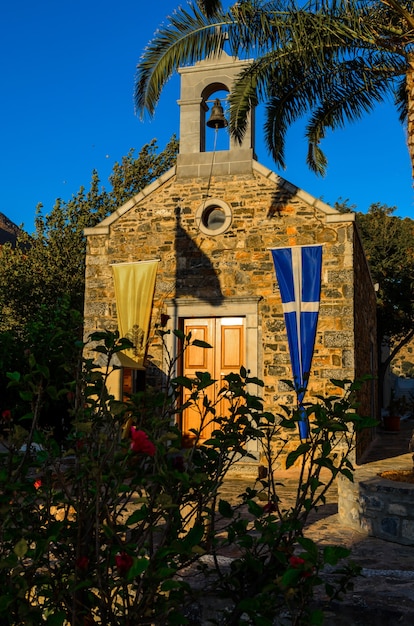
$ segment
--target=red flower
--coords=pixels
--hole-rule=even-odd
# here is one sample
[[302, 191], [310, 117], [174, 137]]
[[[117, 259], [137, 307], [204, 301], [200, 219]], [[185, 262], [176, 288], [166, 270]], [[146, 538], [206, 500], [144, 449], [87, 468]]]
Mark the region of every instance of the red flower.
[[2, 413], [2, 419], [5, 421], [10, 421], [12, 417], [11, 411], [8, 409], [4, 409]]
[[303, 558], [295, 556], [291, 556], [289, 560], [290, 565], [294, 568], [299, 568], [303, 565], [305, 564], [305, 560]]
[[40, 479], [38, 479], [34, 481], [34, 486], [36, 490], [40, 489], [40, 488], [42, 485], [42, 480]]
[[145, 432], [141, 430], [137, 430], [133, 425], [130, 430], [132, 441], [130, 448], [135, 452], [146, 454], [150, 456], [154, 456], [156, 449], [154, 444], [149, 440], [148, 436]]
[[300, 557], [295, 556], [291, 556], [289, 560], [290, 566], [296, 569], [302, 569], [304, 570], [300, 574], [302, 578], [309, 578], [314, 572], [314, 568], [309, 569], [309, 565], [307, 570], [302, 567], [307, 565], [304, 559]]
[[263, 507], [263, 511], [266, 513], [276, 512], [277, 511], [277, 507], [275, 503], [270, 501]]
[[76, 567], [81, 570], [85, 570], [88, 568], [89, 562], [89, 558], [86, 556], [81, 556], [76, 559]]
[[119, 575], [124, 576], [128, 573], [133, 563], [133, 559], [130, 555], [123, 551], [119, 553], [115, 556], [115, 562]]

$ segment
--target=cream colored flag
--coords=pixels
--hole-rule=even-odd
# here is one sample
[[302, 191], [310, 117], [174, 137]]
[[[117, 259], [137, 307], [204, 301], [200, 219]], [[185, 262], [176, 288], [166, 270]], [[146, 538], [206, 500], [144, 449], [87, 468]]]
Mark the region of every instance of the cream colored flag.
[[[135, 345], [132, 349], [124, 351], [124, 355], [119, 354], [121, 362], [124, 360], [129, 363], [129, 367], [142, 368], [146, 351], [156, 275], [159, 260], [114, 264], [112, 266], [114, 279], [117, 310], [118, 328], [121, 337], [126, 337]], [[121, 359], [125, 355], [128, 359]]]

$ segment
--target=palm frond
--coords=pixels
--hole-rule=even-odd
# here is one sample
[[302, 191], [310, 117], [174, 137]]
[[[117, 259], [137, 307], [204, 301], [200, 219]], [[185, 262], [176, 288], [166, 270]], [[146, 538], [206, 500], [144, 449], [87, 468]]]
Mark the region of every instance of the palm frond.
[[211, 17], [222, 10], [222, 5], [221, 0], [197, 0], [197, 4], [203, 14], [207, 17]]
[[[273, 73], [273, 87], [271, 97], [267, 100], [265, 127], [265, 142], [268, 150], [278, 165], [285, 168], [284, 153], [286, 134], [289, 127], [302, 117], [306, 115], [318, 101], [319, 95], [317, 88], [313, 87], [307, 73], [292, 72], [288, 81], [280, 72], [278, 67]], [[293, 63], [291, 65], [293, 71]]]
[[[394, 90], [394, 77], [368, 68], [362, 59], [354, 60], [330, 68], [329, 77], [325, 76], [321, 88], [320, 105], [314, 108], [306, 130], [306, 137], [309, 145], [307, 161], [308, 167], [319, 174], [324, 174], [327, 162], [320, 148], [320, 143], [325, 136], [327, 129], [333, 130], [344, 127], [348, 123], [358, 120], [365, 114], [373, 110], [376, 104], [384, 100]], [[318, 77], [317, 83], [322, 77]]]
[[167, 27], [160, 29], [145, 50], [137, 67], [134, 96], [136, 110], [141, 116], [146, 109], [152, 116], [164, 85], [175, 71], [181, 66], [194, 63], [211, 55], [218, 54], [222, 49], [226, 40], [226, 26], [229, 20], [225, 13], [221, 17], [208, 18], [196, 7], [189, 5], [192, 12], [181, 9], [173, 14]]
[[258, 104], [256, 85], [255, 80], [248, 77], [240, 78], [236, 83], [230, 96], [230, 135], [240, 143], [241, 143], [246, 132], [248, 115]]
[[308, 0], [304, 3], [297, 0], [240, 0], [225, 12], [219, 0], [192, 0], [195, 4], [174, 13], [167, 26], [158, 32], [146, 50], [138, 66], [135, 90], [136, 109], [142, 114], [146, 110], [152, 115], [164, 84], [179, 67], [216, 54], [225, 46], [231, 55], [255, 59], [239, 76], [230, 98], [230, 133], [240, 142], [245, 134], [248, 114], [260, 101], [266, 103], [265, 142], [277, 164], [284, 166], [284, 148], [287, 129], [302, 116], [310, 116], [306, 134], [309, 146], [308, 165], [322, 175], [328, 163], [319, 145], [328, 129], [335, 129], [360, 117], [391, 93], [395, 99], [401, 120], [405, 119], [410, 105], [403, 79], [408, 70], [409, 56], [414, 45], [414, 12], [411, 0]]

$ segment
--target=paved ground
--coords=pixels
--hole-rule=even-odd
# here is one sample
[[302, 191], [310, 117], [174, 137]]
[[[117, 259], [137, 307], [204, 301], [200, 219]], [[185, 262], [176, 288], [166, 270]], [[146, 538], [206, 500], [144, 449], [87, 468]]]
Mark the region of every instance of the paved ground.
[[[333, 607], [332, 612], [327, 615], [325, 626], [414, 626], [414, 546], [404, 546], [364, 535], [341, 525], [337, 512], [337, 489], [333, 489], [326, 504], [312, 517], [305, 533], [321, 545], [330, 544], [344, 545], [351, 549], [351, 558], [362, 567], [363, 576], [356, 579], [353, 590], [347, 594], [343, 603]], [[397, 468], [412, 458], [408, 451], [408, 443], [414, 428], [414, 420], [405, 420], [399, 433], [390, 433], [378, 428], [377, 435], [364, 461], [371, 463], [378, 473], [391, 463]], [[297, 473], [290, 471], [279, 477], [285, 485], [285, 493], [287, 499], [297, 483]], [[227, 495], [241, 492], [240, 485], [229, 483], [226, 487]]]

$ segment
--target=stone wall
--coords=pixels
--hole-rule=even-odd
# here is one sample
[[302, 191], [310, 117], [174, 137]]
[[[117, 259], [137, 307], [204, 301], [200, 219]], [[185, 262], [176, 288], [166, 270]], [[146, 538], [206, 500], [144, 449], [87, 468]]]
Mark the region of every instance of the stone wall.
[[392, 361], [390, 366], [391, 372], [394, 376], [414, 379], [414, 340], [405, 345]]
[[[162, 348], [153, 331], [167, 310], [167, 302], [193, 301], [199, 305], [213, 307], [219, 317], [225, 303], [241, 301], [239, 315], [243, 315], [242, 298], [257, 298], [258, 341], [257, 364], [245, 364], [265, 382], [264, 397], [266, 407], [275, 411], [279, 405], [294, 400], [280, 379], [291, 379], [290, 362], [280, 296], [269, 248], [288, 245], [323, 244], [322, 288], [320, 318], [307, 400], [313, 395], [337, 392], [330, 382], [331, 378], [354, 378], [355, 374], [365, 372], [367, 365], [367, 349], [375, 318], [370, 283], [352, 216], [339, 213], [255, 163], [250, 175], [212, 177], [208, 191], [206, 178], [177, 180], [172, 170], [126, 204], [95, 228], [87, 230], [85, 334], [104, 328], [116, 329], [116, 309], [111, 264], [160, 258], [154, 301], [149, 357], [153, 369], [162, 369]], [[210, 198], [218, 198], [231, 208], [232, 222], [227, 232], [210, 237], [199, 230], [195, 216], [207, 191]]]
[[[405, 402], [405, 409], [407, 413], [414, 414], [414, 340], [410, 340], [398, 353], [391, 362], [388, 373], [388, 377], [386, 377], [384, 393], [384, 406], [387, 407], [392, 394], [396, 399], [400, 399], [404, 398]], [[387, 389], [387, 382], [389, 386]]]
[[[410, 546], [414, 545], [414, 484], [384, 479], [378, 475], [379, 463], [369, 463], [357, 468], [353, 473], [354, 478], [352, 482], [340, 475], [338, 482], [338, 510], [340, 522], [345, 526], [381, 539]], [[412, 462], [411, 455], [403, 455], [398, 457], [398, 464], [397, 469], [409, 472], [412, 468]], [[395, 470], [395, 458], [382, 461], [380, 471]]]

